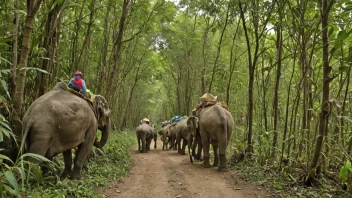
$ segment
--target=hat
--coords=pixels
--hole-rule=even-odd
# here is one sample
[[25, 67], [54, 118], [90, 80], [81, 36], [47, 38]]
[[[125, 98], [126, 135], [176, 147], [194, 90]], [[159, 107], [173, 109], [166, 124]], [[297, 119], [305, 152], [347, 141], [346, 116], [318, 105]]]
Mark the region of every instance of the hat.
[[204, 95], [200, 97], [200, 101], [201, 100], [208, 102], [213, 102], [217, 101], [217, 96], [213, 96], [213, 95], [209, 93], [205, 93]]
[[83, 76], [82, 72], [78, 71], [77, 72], [76, 71], [74, 75], [78, 75]]
[[146, 118], [142, 119], [143, 122], [150, 122], [150, 120]]

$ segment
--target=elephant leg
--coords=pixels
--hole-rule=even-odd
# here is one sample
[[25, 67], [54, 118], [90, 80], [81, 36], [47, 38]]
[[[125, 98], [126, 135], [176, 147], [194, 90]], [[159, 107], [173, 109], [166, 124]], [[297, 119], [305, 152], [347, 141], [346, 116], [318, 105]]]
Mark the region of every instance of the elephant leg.
[[67, 151], [63, 152], [64, 161], [65, 167], [63, 172], [61, 176], [61, 179], [65, 179], [66, 178], [71, 174], [72, 166], [72, 156], [71, 149], [70, 149]]
[[[203, 147], [204, 157], [203, 167], [208, 168], [210, 167], [209, 158], [210, 154], [209, 153], [210, 142], [207, 136], [204, 135], [202, 136], [202, 143]], [[204, 139], [203, 137], [204, 136]]]
[[178, 148], [177, 149], [179, 154], [181, 154], [181, 146], [180, 148], [181, 139], [177, 138], [177, 142]]
[[142, 151], [140, 152], [145, 153], [146, 151], [146, 138], [145, 135], [142, 139]]
[[214, 160], [213, 166], [216, 167], [219, 165], [219, 160], [218, 145], [215, 143], [212, 144], [213, 147], [214, 157], [215, 155]]
[[198, 145], [196, 159], [201, 160], [203, 160], [202, 156], [202, 152], [203, 148], [200, 137], [199, 137], [197, 141], [198, 141]]
[[219, 142], [219, 150], [220, 162], [219, 166], [217, 170], [220, 171], [224, 172], [228, 171], [227, 168], [226, 150], [227, 146], [227, 139], [228, 138], [224, 137]]
[[187, 144], [187, 140], [183, 139], [182, 141], [182, 145], [181, 154], [185, 155], [186, 153], [185, 154], [185, 149]]
[[81, 171], [86, 159], [87, 159], [88, 155], [91, 153], [94, 140], [95, 140], [96, 132], [96, 128], [92, 127], [87, 132], [87, 134], [85, 138], [85, 141], [79, 145], [77, 150], [76, 153], [74, 161], [74, 167], [71, 173], [71, 179], [81, 179]]
[[157, 134], [154, 138], [154, 149], [158, 148], [157, 147]]
[[141, 151], [141, 144], [140, 146], [141, 142], [140, 144], [141, 139], [138, 137], [137, 136], [138, 147], [138, 151]]

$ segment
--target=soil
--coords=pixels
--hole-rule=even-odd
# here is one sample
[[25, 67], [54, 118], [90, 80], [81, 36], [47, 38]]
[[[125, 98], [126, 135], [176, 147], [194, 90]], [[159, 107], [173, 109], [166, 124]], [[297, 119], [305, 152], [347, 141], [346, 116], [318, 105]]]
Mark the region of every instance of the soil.
[[[108, 188], [103, 189], [99, 189], [99, 194], [103, 197], [113, 198], [117, 197], [130, 198], [176, 198], [194, 198], [198, 197], [205, 198], [249, 198], [270, 197], [270, 193], [258, 187], [244, 183], [236, 176], [236, 172], [231, 170], [228, 172], [217, 172], [216, 167], [206, 168], [202, 168], [202, 161], [195, 161], [192, 165], [188, 155], [179, 155], [176, 150], [162, 150], [162, 144], [159, 140], [157, 144], [157, 149], [153, 149], [145, 153], [141, 153], [137, 152], [137, 148], [131, 151], [133, 166], [128, 177], [124, 178], [121, 182], [114, 181], [110, 183]], [[155, 145], [152, 143], [151, 147]]]

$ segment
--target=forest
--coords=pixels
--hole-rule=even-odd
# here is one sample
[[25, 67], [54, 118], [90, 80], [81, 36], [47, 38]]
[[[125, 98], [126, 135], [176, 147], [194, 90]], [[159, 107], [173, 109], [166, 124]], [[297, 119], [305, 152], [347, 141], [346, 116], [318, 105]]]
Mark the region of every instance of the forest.
[[[93, 93], [104, 96], [111, 111], [110, 120], [113, 134], [125, 137], [125, 131], [134, 131], [140, 120], [146, 117], [160, 129], [160, 123], [175, 116], [190, 116], [203, 93], [211, 93], [228, 106], [235, 123], [227, 151], [230, 164], [250, 162], [254, 166], [284, 174], [291, 186], [295, 185], [329, 189], [330, 194], [340, 194], [342, 189], [352, 192], [352, 168], [351, 164], [352, 136], [352, 89], [350, 85], [352, 61], [351, 18], [352, 2], [348, 0], [115, 0], [26, 0], [0, 0], [0, 94], [1, 105], [0, 136], [0, 151], [6, 151], [1, 154], [0, 191], [7, 191], [16, 195], [26, 186], [19, 176], [27, 174], [20, 164], [5, 165], [5, 160], [9, 160], [6, 150], [19, 146], [22, 136], [22, 119], [31, 104], [38, 98], [49, 91], [59, 82], [68, 83], [74, 72], [81, 71], [88, 89]], [[133, 145], [134, 139], [122, 147]], [[22, 187], [17, 186], [22, 182]]]

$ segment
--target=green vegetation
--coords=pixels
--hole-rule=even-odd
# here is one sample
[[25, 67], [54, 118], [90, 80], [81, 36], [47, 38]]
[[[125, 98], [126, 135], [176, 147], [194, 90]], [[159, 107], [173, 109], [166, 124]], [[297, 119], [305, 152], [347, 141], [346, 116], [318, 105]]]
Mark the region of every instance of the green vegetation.
[[[84, 170], [82, 175], [84, 179], [80, 180], [71, 180], [67, 179], [60, 181], [60, 173], [63, 169], [63, 160], [61, 155], [57, 156], [52, 164], [51, 170], [47, 175], [43, 175], [38, 165], [30, 164], [23, 168], [25, 161], [20, 160], [20, 162], [11, 167], [1, 163], [4, 168], [4, 174], [0, 174], [0, 191], [1, 197], [8, 197], [11, 195], [15, 196], [30, 197], [54, 198], [59, 197], [98, 197], [98, 193], [94, 190], [98, 187], [106, 187], [111, 180], [118, 181], [123, 177], [127, 175], [131, 166], [130, 149], [135, 143], [135, 134], [129, 131], [127, 132], [121, 132], [113, 131], [110, 135], [109, 139], [103, 150], [98, 149], [94, 149], [88, 164], [88, 168]], [[18, 180], [20, 184], [16, 184]]]

